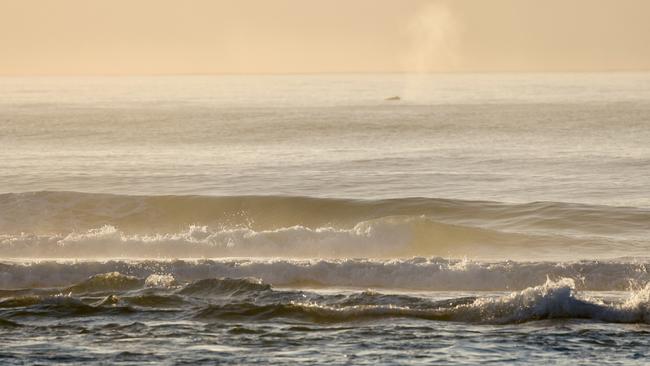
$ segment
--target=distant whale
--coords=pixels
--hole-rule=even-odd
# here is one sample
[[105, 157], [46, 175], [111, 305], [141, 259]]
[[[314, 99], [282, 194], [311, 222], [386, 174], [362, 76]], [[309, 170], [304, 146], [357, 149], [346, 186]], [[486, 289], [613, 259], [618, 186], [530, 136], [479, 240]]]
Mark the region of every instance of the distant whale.
[[388, 101], [398, 101], [402, 99], [398, 96], [392, 96], [394, 97], [389, 97], [384, 100]]

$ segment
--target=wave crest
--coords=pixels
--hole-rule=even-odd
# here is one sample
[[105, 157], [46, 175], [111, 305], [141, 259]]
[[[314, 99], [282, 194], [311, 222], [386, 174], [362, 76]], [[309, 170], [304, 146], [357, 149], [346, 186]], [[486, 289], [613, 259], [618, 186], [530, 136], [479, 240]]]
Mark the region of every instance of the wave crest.
[[122, 291], [126, 291], [141, 288], [144, 284], [145, 281], [137, 277], [124, 275], [118, 272], [112, 272], [94, 275], [82, 282], [69, 287], [65, 290], [68, 292], [75, 293], [88, 293], [101, 292]]
[[238, 320], [252, 318], [262, 320], [277, 318], [286, 318], [319, 323], [359, 321], [392, 318], [410, 318], [441, 321], [452, 321], [476, 323], [506, 324], [553, 319], [585, 319], [617, 323], [647, 323], [650, 319], [648, 296], [650, 289], [650, 285], [634, 294], [624, 303], [616, 304], [607, 304], [581, 297], [575, 292], [573, 279], [561, 279], [557, 281], [548, 280], [542, 285], [533, 287], [501, 297], [465, 298], [431, 302], [425, 299], [412, 298], [413, 302], [423, 302], [418, 306], [399, 304], [374, 304], [360, 303], [352, 304], [340, 303], [296, 302], [264, 304], [244, 303], [212, 305], [198, 312], [195, 317], [201, 319], [211, 319]]
[[256, 196], [226, 197], [184, 196], [125, 196], [68, 192], [32, 192], [34, 193], [0, 194], [0, 256], [10, 258], [196, 258], [234, 256], [301, 258], [386, 258], [420, 256], [472, 257], [493, 260], [506, 258], [520, 260], [534, 256], [551, 260], [566, 259], [571, 252], [571, 259], [606, 258], [647, 253], [647, 236], [650, 231], [650, 209], [598, 206], [543, 202], [515, 204], [422, 198], [375, 200], [326, 199], [302, 197]]
[[250, 294], [256, 294], [260, 292], [271, 290], [271, 286], [262, 282], [260, 279], [250, 278], [212, 278], [199, 280], [187, 285], [177, 293], [182, 295], [207, 297], [214, 296], [238, 296]]
[[[210, 321], [215, 319], [233, 321], [249, 320], [290, 319], [306, 322], [323, 323], [370, 321], [399, 318], [476, 323], [507, 324], [553, 319], [581, 319], [617, 323], [650, 323], [650, 282], [624, 299], [618, 298], [606, 301], [583, 295], [577, 290], [575, 281], [569, 278], [547, 279], [543, 284], [502, 295], [485, 295], [474, 297], [457, 297], [438, 299], [425, 295], [385, 294], [373, 291], [354, 293], [324, 293], [274, 289], [260, 280], [248, 278], [205, 278], [187, 284], [181, 288], [145, 288], [143, 279], [138, 281], [140, 287], [124, 286], [123, 283], [136, 283], [129, 277], [114, 272], [91, 277], [77, 286], [83, 288], [79, 298], [72, 291], [67, 295], [20, 294], [0, 300], [0, 316], [11, 319], [38, 316], [87, 316], [131, 313], [141, 311], [173, 311], [193, 319]], [[98, 289], [109, 293], [97, 301]]]

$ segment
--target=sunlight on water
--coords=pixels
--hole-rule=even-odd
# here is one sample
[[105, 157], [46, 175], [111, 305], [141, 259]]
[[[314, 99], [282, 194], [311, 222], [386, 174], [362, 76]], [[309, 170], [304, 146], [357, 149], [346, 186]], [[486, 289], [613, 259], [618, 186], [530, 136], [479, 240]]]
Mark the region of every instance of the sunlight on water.
[[589, 363], [643, 364], [648, 356], [649, 313], [650, 155], [650, 73], [591, 74], [346, 75], [74, 78], [0, 78], [0, 364], [173, 363], [199, 364], [216, 360], [236, 364], [330, 363], [339, 364], [455, 363], [460, 356], [466, 363], [565, 363], [574, 357]]

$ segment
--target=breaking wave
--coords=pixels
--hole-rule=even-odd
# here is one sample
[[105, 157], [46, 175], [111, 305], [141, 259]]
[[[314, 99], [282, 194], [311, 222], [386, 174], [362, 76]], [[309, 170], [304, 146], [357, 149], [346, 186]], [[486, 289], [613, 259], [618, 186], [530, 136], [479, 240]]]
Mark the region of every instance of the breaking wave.
[[22, 233], [18, 235], [0, 235], [0, 254], [9, 258], [200, 258], [233, 257], [337, 258], [360, 257], [383, 258], [406, 257], [421, 255], [462, 255], [470, 253], [475, 256], [489, 257], [494, 255], [501, 256], [513, 246], [537, 243], [546, 252], [551, 246], [567, 242], [541, 237], [499, 233], [491, 230], [438, 223], [426, 218], [390, 217], [357, 223], [353, 228], [318, 227], [314, 229], [302, 226], [297, 226], [259, 231], [248, 228], [226, 228], [214, 229], [204, 226], [191, 226], [186, 230], [176, 233], [128, 234], [112, 226], [107, 226], [82, 232], [74, 232], [64, 235], [38, 235]]
[[[289, 318], [316, 323], [362, 321], [391, 318], [414, 318], [427, 320], [506, 324], [551, 319], [585, 319], [617, 323], [650, 323], [650, 285], [633, 293], [624, 301], [606, 304], [602, 301], [582, 297], [574, 291], [574, 282], [570, 279], [561, 279], [557, 281], [547, 281], [546, 283], [504, 296], [490, 297], [463, 298], [435, 301], [414, 298], [411, 305], [367, 303], [363, 301], [367, 296], [361, 296], [342, 305], [336, 301], [328, 304], [293, 301], [287, 303], [263, 304], [236, 304], [212, 305], [200, 311], [195, 317], [199, 318], [233, 320], [241, 320], [252, 317], [258, 319]], [[382, 300], [386, 303], [391, 298]]]
[[440, 222], [518, 232], [593, 234], [608, 236], [624, 231], [632, 235], [649, 233], [650, 210], [642, 208], [599, 206], [557, 202], [538, 202], [522, 204], [430, 198], [406, 198], [377, 200], [333, 199], [305, 197], [270, 196], [134, 196], [69, 192], [28, 192], [0, 194], [0, 232], [9, 233], [31, 232], [35, 234], [81, 232], [107, 225], [118, 227], [128, 233], [159, 232], [176, 232], [178, 228], [192, 225], [216, 227], [248, 227], [256, 231], [299, 226], [309, 228], [330, 227], [351, 228], [361, 222], [392, 216], [413, 217], [424, 216]]
[[647, 254], [650, 226], [650, 211], [646, 209], [554, 203], [513, 204], [421, 198], [382, 200], [356, 200], [288, 197], [124, 196], [67, 192], [35, 192], [0, 195], [0, 256], [7, 258], [203, 258], [247, 256], [297, 258], [406, 258], [416, 256], [442, 256], [493, 259], [529, 259], [534, 252], [535, 258], [558, 259], [606, 258]]
[[[204, 321], [263, 321], [273, 319], [291, 319], [297, 321], [315, 323], [336, 323], [383, 320], [397, 318], [475, 323], [507, 324], [550, 319], [581, 319], [617, 323], [650, 323], [650, 284], [622, 297], [606, 300], [590, 297], [579, 292], [573, 279], [561, 278], [555, 281], [548, 279], [542, 284], [506, 294], [436, 299], [424, 296], [379, 293], [370, 290], [348, 294], [327, 294], [290, 290], [277, 290], [257, 279], [207, 278], [168, 288], [154, 290], [144, 287], [123, 287], [124, 280], [129, 284], [132, 278], [118, 273], [109, 273], [91, 278], [71, 287], [86, 290], [75, 294], [56, 293], [54, 288], [50, 294], [3, 294], [0, 298], [0, 327], [18, 326], [20, 319], [27, 317], [61, 317], [116, 316], [155, 311], [176, 312], [175, 317]], [[87, 284], [99, 282], [102, 291], [111, 291], [104, 298], [88, 297], [89, 294], [96, 294], [96, 288]], [[139, 284], [144, 285], [145, 279], [140, 279]], [[107, 281], [113, 285], [106, 286]]]

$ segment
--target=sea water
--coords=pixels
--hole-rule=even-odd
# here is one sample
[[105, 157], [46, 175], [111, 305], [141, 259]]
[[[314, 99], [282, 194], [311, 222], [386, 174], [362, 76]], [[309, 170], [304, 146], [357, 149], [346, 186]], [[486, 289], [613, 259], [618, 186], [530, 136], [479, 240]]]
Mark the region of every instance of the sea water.
[[590, 363], [645, 364], [650, 360], [650, 256], [650, 73], [606, 73], [601, 74], [297, 75], [125, 77], [0, 77], [0, 364], [102, 364], [301, 363], [361, 364]]

